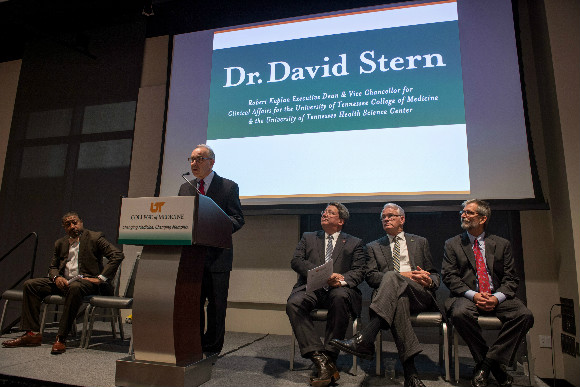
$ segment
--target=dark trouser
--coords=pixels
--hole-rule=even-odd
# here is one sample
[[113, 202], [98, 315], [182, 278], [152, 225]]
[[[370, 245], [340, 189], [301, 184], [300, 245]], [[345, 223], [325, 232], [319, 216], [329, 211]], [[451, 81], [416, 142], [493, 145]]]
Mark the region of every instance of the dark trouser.
[[424, 311], [433, 307], [434, 301], [430, 291], [419, 284], [393, 271], [388, 271], [384, 275], [380, 285], [375, 293], [370, 306], [370, 310], [375, 313], [385, 321], [390, 327], [398, 352], [401, 363], [422, 351], [421, 347], [410, 321], [410, 314]]
[[[206, 268], [203, 275], [201, 291], [200, 314], [200, 326], [202, 349], [205, 352], [217, 353], [221, 352], [224, 343], [227, 302], [229, 287], [230, 272], [211, 272]], [[205, 325], [205, 319], [204, 306], [207, 299], [207, 331]]]
[[[522, 302], [516, 298], [506, 300], [497, 306], [493, 312], [483, 312], [476, 307], [475, 303], [463, 296], [455, 299], [449, 311], [452, 320], [453, 326], [458, 332], [467, 344], [475, 361], [479, 363], [486, 357], [505, 365], [512, 364], [518, 347], [533, 324], [534, 319], [532, 314]], [[489, 348], [482, 335], [482, 330], [477, 321], [479, 314], [484, 315], [496, 316], [503, 324], [498, 336], [494, 343]]]
[[[349, 317], [356, 314], [351, 305], [349, 289], [345, 287], [339, 287], [337, 288], [331, 288], [327, 291], [322, 288], [314, 292], [307, 292], [303, 290], [291, 294], [287, 302], [286, 311], [295, 334], [302, 356], [305, 357], [310, 353], [314, 351], [323, 351], [330, 352], [335, 359], [340, 351], [334, 347], [329, 345], [330, 340], [334, 338], [342, 340], [345, 336], [349, 323]], [[319, 308], [328, 309], [324, 342], [322, 343], [310, 315], [311, 311]]]
[[85, 296], [99, 294], [99, 285], [83, 280], [76, 281], [71, 284], [65, 295], [49, 278], [36, 278], [25, 281], [23, 289], [23, 301], [22, 310], [21, 329], [38, 332], [40, 328], [39, 316], [42, 300], [49, 295], [61, 295], [65, 297], [65, 301], [63, 307], [63, 312], [60, 320], [58, 334], [62, 339], [66, 339], [75, 320], [82, 303]]

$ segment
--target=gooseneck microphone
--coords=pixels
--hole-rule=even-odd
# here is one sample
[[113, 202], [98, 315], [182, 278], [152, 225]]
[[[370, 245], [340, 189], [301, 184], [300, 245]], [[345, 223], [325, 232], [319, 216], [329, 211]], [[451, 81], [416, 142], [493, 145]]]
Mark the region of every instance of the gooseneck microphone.
[[184, 180], [190, 185], [194, 188], [198, 195], [200, 195], [201, 194], [199, 190], [198, 189], [195, 184], [194, 184], [185, 177], [191, 174], [190, 172], [186, 172], [181, 175]]

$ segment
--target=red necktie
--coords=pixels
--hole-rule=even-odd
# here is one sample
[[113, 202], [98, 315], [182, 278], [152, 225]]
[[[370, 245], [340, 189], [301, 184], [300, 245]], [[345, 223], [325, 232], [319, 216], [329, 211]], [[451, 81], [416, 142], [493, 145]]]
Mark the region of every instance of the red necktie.
[[479, 288], [479, 292], [484, 293], [489, 293], [490, 291], [489, 277], [485, 266], [485, 262], [480, 249], [478, 240], [474, 240], [473, 249], [474, 254], [476, 259], [476, 268]]
[[199, 181], [199, 192], [203, 195], [205, 195], [204, 181], [203, 179]]

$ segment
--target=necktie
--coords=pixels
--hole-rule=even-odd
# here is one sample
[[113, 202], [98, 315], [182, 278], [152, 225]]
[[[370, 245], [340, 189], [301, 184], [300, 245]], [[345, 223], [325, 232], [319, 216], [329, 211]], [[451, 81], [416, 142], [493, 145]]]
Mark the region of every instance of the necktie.
[[325, 255], [325, 262], [328, 262], [331, 258], [333, 250], [333, 246], [332, 241], [333, 241], [333, 237], [331, 234], [328, 238]]
[[394, 269], [396, 272], [400, 272], [400, 244], [398, 236], [394, 236], [394, 243], [393, 252], [392, 257], [393, 255], [393, 263]]
[[203, 179], [202, 178], [199, 182], [199, 192], [203, 195], [205, 195], [205, 190], [204, 185], [205, 183]]
[[478, 280], [479, 292], [484, 293], [489, 293], [490, 291], [489, 277], [485, 265], [485, 261], [480, 249], [478, 240], [474, 240], [473, 249], [474, 254], [476, 259], [476, 269]]

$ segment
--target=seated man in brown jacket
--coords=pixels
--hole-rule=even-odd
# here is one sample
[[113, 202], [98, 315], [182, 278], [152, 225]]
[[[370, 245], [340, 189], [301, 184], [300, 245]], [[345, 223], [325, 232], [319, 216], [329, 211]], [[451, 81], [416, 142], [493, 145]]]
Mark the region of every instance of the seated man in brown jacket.
[[[63, 295], [65, 299], [56, 342], [53, 344], [51, 353], [56, 354], [64, 353], [66, 349], [65, 341], [74, 323], [85, 296], [98, 294], [113, 295], [113, 289], [110, 282], [114, 277], [117, 269], [124, 257], [123, 253], [105, 239], [103, 233], [88, 230], [83, 228], [83, 223], [77, 213], [69, 212], [62, 217], [62, 223], [67, 235], [55, 242], [54, 255], [50, 264], [48, 277], [32, 279], [25, 281], [23, 289], [23, 299], [21, 325], [21, 330], [26, 332], [20, 338], [2, 342], [3, 347], [40, 346], [42, 341], [42, 335], [40, 331], [39, 317], [42, 300], [47, 296], [52, 294]], [[103, 257], [108, 259], [107, 263], [103, 265]]]

